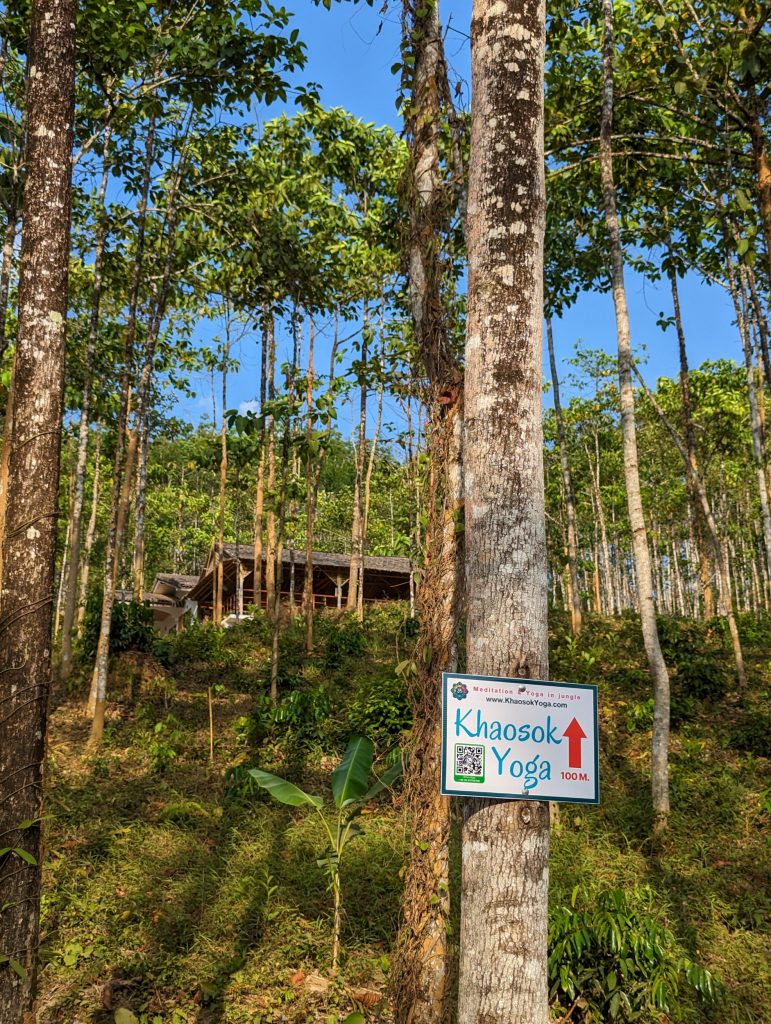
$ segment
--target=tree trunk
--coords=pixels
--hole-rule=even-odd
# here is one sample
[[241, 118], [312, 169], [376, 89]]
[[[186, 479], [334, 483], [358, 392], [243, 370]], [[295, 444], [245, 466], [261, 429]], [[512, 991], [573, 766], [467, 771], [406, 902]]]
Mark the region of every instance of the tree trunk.
[[[1, 920], [0, 955], [13, 959], [0, 968], [0, 1020], [13, 1024], [31, 1015], [36, 979], [42, 848], [40, 829], [48, 699], [51, 675], [52, 625], [61, 428], [63, 405], [73, 119], [76, 8], [73, 0], [32, 0], [28, 64], [38, 72], [29, 77], [27, 97], [27, 138], [14, 388], [15, 417], [9, 438], [8, 481], [0, 615], [0, 828], [3, 845], [11, 850], [0, 862]], [[24, 860], [13, 851], [17, 849], [27, 851]]]
[[[449, 93], [442, 53], [438, 3], [412, 3], [404, 20], [403, 48], [413, 56], [412, 91], [406, 128], [409, 144], [409, 294], [414, 331], [423, 368], [429, 380], [431, 401], [428, 451], [430, 486], [425, 505], [428, 513], [425, 566], [416, 597], [410, 575], [410, 615], [417, 611], [421, 630], [414, 659], [417, 670], [410, 694], [414, 722], [405, 790], [413, 838], [406, 872], [403, 917], [391, 981], [395, 1020], [400, 1024], [443, 1024], [451, 1018], [454, 966], [450, 931], [449, 846], [451, 826], [449, 798], [440, 795], [440, 672], [458, 670], [458, 630], [463, 588], [462, 560], [463, 422], [462, 376], [451, 348], [447, 320], [441, 298], [443, 233], [447, 230], [451, 208], [444, 188], [439, 155], [440, 95]], [[421, 550], [420, 510], [421, 500], [413, 435], [411, 400], [407, 399], [408, 463], [415, 496], [415, 554]]]
[[771, 166], [769, 162], [766, 143], [766, 137], [760, 115], [760, 103], [754, 83], [748, 91], [748, 97], [751, 107], [751, 114], [748, 124], [753, 156], [759, 208], [765, 243], [768, 275], [771, 280]]
[[568, 563], [571, 591], [571, 622], [572, 632], [577, 635], [581, 631], [582, 617], [580, 595], [577, 570], [578, 554], [575, 497], [567, 443], [567, 439], [560, 399], [558, 373], [555, 358], [551, 317], [546, 318], [546, 329], [553, 390], [554, 408], [557, 428], [560, 462], [563, 480], [564, 496], [567, 515], [567, 545]]
[[[313, 409], [315, 324], [312, 316], [309, 325], [309, 346], [306, 391], [307, 414], [306, 423], [306, 449], [305, 472], [306, 502], [305, 570], [303, 592], [303, 612], [305, 620], [305, 649], [307, 654], [311, 654], [313, 649], [314, 596], [313, 591], [313, 564], [315, 512], [316, 508], [312, 450], [314, 419]], [[321, 451], [317, 455], [317, 460], [321, 460]]]
[[352, 528], [352, 548], [347, 599], [347, 611], [356, 611], [359, 603], [359, 587], [361, 580], [363, 565], [363, 514], [362, 507], [366, 449], [367, 393], [369, 325], [368, 305], [365, 299], [363, 315], [361, 362], [360, 407], [356, 456]]
[[771, 509], [769, 501], [765, 462], [764, 445], [751, 344], [748, 325], [741, 305], [733, 260], [729, 254], [727, 258], [727, 265], [729, 288], [734, 306], [745, 362], [754, 460], [756, 467], [766, 561], [771, 576]]
[[[364, 560], [366, 553], [366, 540], [368, 533], [368, 526], [371, 498], [371, 484], [382, 423], [384, 384], [382, 378], [378, 384], [377, 399], [377, 411], [375, 425], [367, 461], [367, 466], [364, 480], [362, 510], [362, 524], [361, 528], [362, 540], [362, 557], [358, 593], [357, 618], [359, 622], [363, 622], [364, 614], [364, 605], [365, 575]], [[381, 334], [382, 332], [382, 318], [381, 320]]]
[[137, 466], [135, 484], [134, 519], [134, 540], [132, 556], [132, 577], [133, 599], [140, 603], [144, 600], [145, 586], [145, 542], [146, 498], [149, 452], [149, 426], [148, 417], [145, 413], [141, 418], [137, 415]]
[[6, 324], [8, 300], [14, 248], [18, 223], [18, 214], [14, 204], [12, 205], [8, 213], [4, 237], [2, 256], [2, 262], [0, 266], [0, 364], [10, 340], [6, 335]]
[[110, 507], [110, 520], [106, 547], [103, 598], [98, 643], [88, 705], [88, 710], [92, 717], [90, 744], [95, 746], [101, 742], [106, 706], [110, 635], [122, 540], [121, 515], [127, 512], [128, 496], [124, 488], [124, 471], [128, 482], [132, 478], [129, 467], [132, 445], [127, 443], [129, 415], [140, 287], [142, 283], [146, 219], [154, 158], [155, 132], [155, 118], [152, 114], [146, 135], [142, 190], [139, 201], [136, 250], [133, 266], [120, 388], [121, 397], [116, 432], [116, 446]]
[[[667, 267], [670, 282], [679, 354], [683, 433], [689, 462], [694, 473], [698, 473], [692, 402], [690, 388], [690, 378], [686, 342], [682, 321], [676, 268], [674, 264], [670, 239], [668, 243], [669, 260]], [[702, 553], [703, 541], [703, 524], [698, 496], [695, 492], [691, 473], [686, 473], [686, 492], [690, 511], [694, 527], [694, 537], [699, 550], [700, 576], [705, 617], [709, 618], [714, 615], [714, 600], [708, 559], [706, 552]]]
[[[263, 577], [262, 567], [263, 553], [264, 514], [266, 442], [265, 410], [267, 369], [268, 323], [263, 319], [261, 351], [260, 398], [260, 409], [261, 423], [255, 499], [255, 532], [253, 556], [253, 602], [256, 608], [260, 609]], [[263, 308], [263, 318], [265, 317], [265, 312]]]
[[[276, 509], [277, 505], [276, 483], [275, 436], [275, 418], [271, 411], [266, 423], [267, 447], [267, 487], [268, 507], [266, 527], [266, 558], [265, 563], [266, 585], [266, 613], [271, 622], [278, 616], [278, 608], [276, 602], [276, 580], [278, 564], [277, 525]], [[267, 379], [268, 397], [271, 403], [275, 398], [275, 331], [272, 313], [268, 327], [268, 375]]]
[[166, 199], [165, 221], [161, 238], [167, 242], [160, 284], [154, 289], [150, 321], [147, 332], [142, 370], [137, 392], [135, 427], [137, 434], [137, 463], [133, 559], [132, 569], [134, 600], [141, 602], [144, 596], [145, 570], [145, 543], [146, 493], [149, 447], [149, 408], [151, 400], [156, 348], [166, 310], [174, 265], [175, 245], [178, 220], [178, 197], [187, 157], [186, 143], [190, 127], [191, 115], [184, 133], [177, 164], [174, 168]]
[[640, 373], [635, 371], [654, 409], [671, 436], [683, 459], [690, 484], [700, 504], [700, 511], [708, 530], [713, 548], [714, 558], [720, 574], [720, 590], [731, 637], [738, 682], [741, 687], [746, 684], [743, 656], [735, 613], [731, 584], [730, 567], [727, 560], [725, 544], [719, 533], [703, 481], [691, 453], [681, 440], [656, 398], [645, 383]]
[[86, 357], [86, 372], [79, 424], [75, 488], [69, 522], [69, 536], [71, 555], [65, 586], [60, 668], [60, 678], [65, 681], [69, 676], [72, 665], [72, 638], [77, 600], [78, 574], [80, 567], [80, 555], [90, 421], [93, 371], [98, 335], [99, 314], [102, 290], [102, 268], [107, 236], [107, 221], [105, 213], [105, 199], [109, 173], [111, 131], [108, 125], [105, 132], [102, 174], [97, 200], [98, 220], [94, 256], [92, 294]]
[[[547, 578], [541, 417], [544, 199], [543, 97], [545, 4], [520, 1], [474, 0], [471, 31], [472, 73], [472, 115], [468, 237], [469, 268], [466, 352], [466, 558], [468, 671], [475, 674], [548, 679]], [[547, 927], [549, 808], [544, 801], [463, 800], [462, 880], [459, 1024], [545, 1024], [548, 1016]]]
[[654, 693], [654, 713], [651, 768], [654, 829], [658, 830], [666, 826], [669, 809], [668, 755], [669, 751], [670, 690], [668, 673], [659, 642], [648, 541], [640, 487], [632, 365], [631, 337], [624, 279], [624, 259], [617, 210], [617, 201], [613, 170], [612, 135], [614, 97], [613, 72], [613, 15], [612, 0], [603, 0], [603, 85], [600, 154], [602, 186], [606, 226], [610, 248], [611, 280], [617, 327], [622, 436], [624, 459], [624, 478], [626, 488], [643, 637]]
[[77, 605], [77, 629], [80, 630], [85, 610], [90, 572], [91, 557], [96, 531], [99, 497], [101, 442], [101, 427], [97, 422], [94, 455], [94, 470], [91, 508], [81, 560], [80, 581]]
[[[229, 338], [223, 349], [222, 370], [222, 408], [221, 413], [219, 491], [216, 551], [216, 564], [213, 620], [216, 625], [220, 625], [223, 617], [224, 550], [225, 506], [228, 462], [226, 413], [227, 407], [227, 366], [230, 349]], [[229, 319], [227, 331], [229, 335]]]

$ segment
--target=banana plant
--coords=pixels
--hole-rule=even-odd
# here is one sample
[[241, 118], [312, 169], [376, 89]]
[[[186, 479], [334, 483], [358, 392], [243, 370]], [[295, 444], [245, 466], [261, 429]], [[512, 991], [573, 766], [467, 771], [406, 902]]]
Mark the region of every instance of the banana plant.
[[323, 797], [307, 793], [289, 781], [258, 769], [252, 769], [249, 773], [255, 783], [265, 790], [275, 799], [290, 806], [311, 806], [318, 815], [324, 827], [329, 843], [327, 853], [316, 862], [328, 874], [334, 902], [332, 972], [336, 975], [339, 964], [342, 911], [340, 868], [342, 855], [348, 844], [363, 831], [357, 819], [366, 804], [395, 781], [402, 772], [402, 764], [400, 759], [380, 777], [369, 783], [373, 757], [373, 744], [366, 737], [354, 737], [350, 741], [341, 762], [331, 775], [331, 791], [336, 813], [332, 819], [325, 814]]

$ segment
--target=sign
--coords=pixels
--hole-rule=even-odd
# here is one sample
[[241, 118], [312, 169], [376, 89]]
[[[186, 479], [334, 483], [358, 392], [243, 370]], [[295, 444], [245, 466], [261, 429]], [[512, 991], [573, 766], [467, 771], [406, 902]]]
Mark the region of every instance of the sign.
[[599, 803], [597, 687], [590, 685], [442, 673], [442, 744], [441, 793], [448, 795], [586, 803]]

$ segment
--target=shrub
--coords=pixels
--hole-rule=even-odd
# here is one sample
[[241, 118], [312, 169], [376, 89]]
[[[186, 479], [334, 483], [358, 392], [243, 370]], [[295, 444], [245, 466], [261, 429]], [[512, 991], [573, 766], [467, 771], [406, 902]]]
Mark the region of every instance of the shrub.
[[364, 630], [353, 615], [345, 615], [336, 623], [332, 623], [326, 638], [324, 661], [327, 668], [340, 668], [347, 658], [355, 658], [363, 656], [367, 648], [367, 640]]
[[368, 679], [350, 707], [349, 722], [352, 731], [368, 735], [377, 743], [390, 742], [411, 726], [411, 713], [403, 678], [391, 672], [381, 676]]
[[[145, 652], [152, 651], [157, 638], [153, 623], [153, 614], [148, 605], [134, 601], [125, 603], [116, 601], [113, 607], [110, 636], [110, 654], [117, 654], [130, 650]], [[102, 590], [94, 588], [89, 594], [86, 605], [81, 635], [77, 647], [78, 661], [89, 663], [95, 659], [100, 629], [102, 609]]]
[[550, 913], [548, 969], [551, 1001], [574, 1021], [599, 1023], [606, 1021], [660, 1021], [663, 1013], [672, 1021], [684, 1018], [680, 992], [689, 988], [705, 1000], [716, 1000], [722, 986], [711, 974], [686, 956], [673, 935], [653, 914], [654, 895], [648, 888], [636, 894], [633, 902], [622, 890], [612, 889], [593, 894], [577, 885], [570, 906], [559, 906]]
[[172, 665], [178, 662], [196, 662], [219, 668], [228, 668], [234, 665], [235, 657], [227, 644], [227, 632], [209, 622], [194, 621], [184, 630], [166, 638], [166, 659]]

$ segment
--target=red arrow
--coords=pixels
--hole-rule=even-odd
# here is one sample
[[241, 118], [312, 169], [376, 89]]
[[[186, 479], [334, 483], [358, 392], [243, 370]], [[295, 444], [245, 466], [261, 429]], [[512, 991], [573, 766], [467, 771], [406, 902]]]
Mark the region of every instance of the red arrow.
[[581, 743], [583, 739], [587, 738], [578, 720], [574, 717], [563, 734], [569, 741], [568, 762], [569, 768], [581, 768], [582, 764], [582, 758]]

